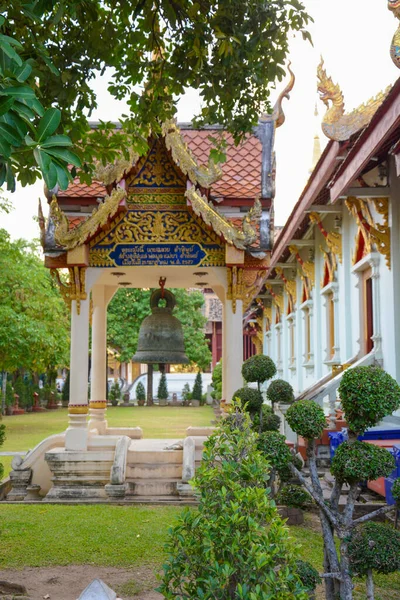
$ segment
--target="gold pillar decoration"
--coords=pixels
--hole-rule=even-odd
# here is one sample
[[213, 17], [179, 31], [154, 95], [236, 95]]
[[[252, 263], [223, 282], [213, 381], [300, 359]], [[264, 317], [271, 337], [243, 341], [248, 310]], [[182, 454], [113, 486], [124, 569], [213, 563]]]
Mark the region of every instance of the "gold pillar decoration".
[[304, 261], [300, 255], [298, 247], [294, 245], [290, 245], [288, 248], [290, 252], [296, 259], [301, 268], [303, 275], [306, 280], [306, 286], [310, 294], [312, 289], [315, 285], [315, 263], [310, 261]]
[[[328, 283], [332, 283], [335, 278], [335, 272], [337, 268], [337, 264], [336, 257], [335, 253], [331, 252], [327, 252], [321, 245], [320, 248], [322, 254], [323, 254], [325, 259], [324, 262], [324, 268], [323, 275], [321, 281], [321, 289], [323, 289]], [[328, 278], [326, 278], [326, 270], [328, 273]]]
[[71, 302], [75, 299], [77, 314], [80, 314], [80, 301], [87, 299], [85, 280], [86, 267], [73, 266], [75, 267], [68, 267], [69, 277], [67, 281], [62, 280], [58, 269], [51, 269], [51, 274], [54, 278], [60, 290], [61, 295], [68, 306], [71, 307]]
[[320, 214], [316, 212], [313, 212], [309, 214], [311, 222], [317, 225], [325, 239], [326, 243], [328, 247], [331, 252], [338, 256], [340, 262], [342, 262], [342, 237], [340, 233], [336, 232], [332, 232], [328, 233], [324, 227], [322, 223]]
[[356, 221], [359, 228], [359, 231], [356, 237], [356, 248], [353, 263], [358, 260], [358, 247], [360, 240], [360, 232], [363, 236], [367, 247], [367, 252], [371, 252], [372, 247], [372, 243], [375, 244], [377, 251], [381, 253], [385, 258], [388, 268], [391, 269], [391, 252], [390, 229], [388, 222], [388, 198], [376, 198], [372, 199], [378, 213], [383, 216], [383, 224], [375, 223], [370, 211], [367, 200], [353, 197], [349, 197], [345, 203], [349, 211]]
[[269, 330], [272, 324], [272, 306], [268, 306], [270, 307], [265, 307], [264, 312], [266, 319], [266, 331], [270, 331]]
[[273, 301], [275, 304], [278, 310], [279, 314], [279, 321], [284, 311], [284, 300], [283, 295], [278, 295], [273, 291], [272, 287], [267, 287], [266, 290], [272, 297]]
[[234, 265], [233, 267], [227, 267], [227, 280], [228, 282], [227, 299], [232, 301], [232, 309], [234, 314], [236, 314], [236, 304], [237, 300], [242, 300], [243, 296], [243, 269]]
[[276, 267], [275, 270], [278, 275], [284, 283], [285, 289], [289, 297], [292, 307], [293, 311], [296, 304], [297, 298], [297, 291], [296, 280], [288, 280], [285, 276], [281, 267]]

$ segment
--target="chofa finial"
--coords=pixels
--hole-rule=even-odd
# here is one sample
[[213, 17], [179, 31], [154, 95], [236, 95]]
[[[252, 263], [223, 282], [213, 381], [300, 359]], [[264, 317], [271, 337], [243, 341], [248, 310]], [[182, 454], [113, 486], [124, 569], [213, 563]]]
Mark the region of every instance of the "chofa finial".
[[[400, 24], [394, 35], [392, 39], [390, 50], [390, 54], [393, 62], [397, 68], [400, 68]], [[393, 12], [394, 16], [400, 20], [400, 0], [388, 0], [388, 9]]]

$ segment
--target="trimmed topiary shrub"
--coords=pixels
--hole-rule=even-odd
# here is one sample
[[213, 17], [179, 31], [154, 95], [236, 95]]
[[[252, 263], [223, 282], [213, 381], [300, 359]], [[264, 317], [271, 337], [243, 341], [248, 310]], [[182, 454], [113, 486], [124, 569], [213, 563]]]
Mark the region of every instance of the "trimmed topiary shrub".
[[276, 373], [276, 365], [270, 357], [263, 355], [255, 355], [245, 361], [242, 366], [242, 375], [246, 382], [255, 382], [259, 385], [264, 382], [272, 378]]
[[309, 563], [306, 561], [298, 560], [296, 561], [297, 569], [297, 574], [305, 588], [306, 588], [308, 592], [313, 592], [316, 588], [321, 582], [321, 579], [317, 570]]
[[320, 438], [326, 425], [326, 419], [322, 408], [315, 402], [311, 400], [301, 400], [294, 403], [288, 410], [286, 414], [287, 421], [294, 432], [309, 440], [317, 438]]
[[273, 406], [276, 403], [281, 403], [290, 404], [294, 402], [295, 398], [293, 389], [291, 385], [287, 382], [281, 379], [277, 379], [271, 382], [267, 390], [267, 397], [270, 401]]
[[386, 416], [392, 413], [400, 407], [400, 387], [393, 378], [379, 367], [369, 366], [365, 367], [356, 367], [345, 371], [339, 387], [341, 402], [349, 428], [356, 433], [362, 433], [369, 427], [373, 426]]
[[263, 401], [262, 395], [259, 390], [252, 388], [248, 387], [244, 387], [239, 389], [234, 393], [233, 398], [236, 399], [236, 398], [240, 399], [241, 403], [244, 407], [250, 414], [254, 414], [260, 411]]
[[267, 461], [278, 471], [287, 467], [292, 460], [292, 456], [289, 448], [286, 442], [285, 436], [277, 432], [270, 431], [262, 434], [259, 437], [257, 445], [259, 450]]
[[382, 574], [389, 574], [400, 570], [400, 532], [383, 524], [374, 522], [369, 522], [356, 529], [351, 538], [348, 549], [352, 573], [367, 577], [367, 598], [373, 600], [374, 596], [373, 571]]
[[[262, 417], [261, 432], [274, 431], [279, 431], [281, 420], [279, 416], [274, 414], [273, 410], [269, 405], [263, 404], [261, 408], [262, 413]], [[259, 413], [255, 413], [253, 419], [253, 423], [252, 427], [254, 431], [259, 432], [260, 430], [260, 417]]]
[[201, 372], [199, 371], [196, 376], [193, 388], [192, 395], [192, 400], [198, 400], [201, 404], [202, 402], [202, 379]]
[[400, 505], [400, 478], [396, 479], [392, 487], [392, 495], [395, 500], [397, 505]]
[[145, 401], [146, 399], [146, 394], [144, 386], [142, 382], [138, 382], [137, 386], [136, 387], [136, 400], [139, 401]]
[[215, 365], [212, 374], [212, 384], [213, 390], [210, 396], [215, 400], [220, 401], [222, 398], [222, 360]]
[[109, 398], [113, 406], [117, 406], [121, 397], [121, 388], [117, 380], [115, 380], [111, 387], [109, 394]]
[[362, 481], [373, 481], [381, 477], [387, 476], [395, 469], [395, 461], [393, 456], [388, 450], [360, 441], [342, 443], [337, 449], [331, 465], [331, 472], [340, 482], [354, 483]]
[[289, 507], [305, 509], [312, 503], [312, 499], [308, 492], [299, 485], [293, 484], [283, 486], [276, 496], [276, 503]]
[[157, 395], [158, 399], [165, 400], [168, 398], [168, 394], [167, 381], [165, 373], [162, 373], [161, 376], [158, 388], [158, 392]]
[[159, 592], [167, 599], [181, 598], [225, 600], [234, 599], [246, 600], [274, 598], [306, 600], [307, 594], [297, 575], [296, 550], [289, 533], [278, 513], [276, 506], [269, 496], [265, 485], [269, 467], [268, 463], [257, 449], [257, 436], [251, 429], [250, 416], [236, 409], [221, 424], [218, 431], [209, 438], [205, 444], [202, 464], [196, 473], [195, 484], [199, 497], [199, 507], [195, 510], [185, 509], [177, 523], [170, 531], [166, 549], [168, 555]]

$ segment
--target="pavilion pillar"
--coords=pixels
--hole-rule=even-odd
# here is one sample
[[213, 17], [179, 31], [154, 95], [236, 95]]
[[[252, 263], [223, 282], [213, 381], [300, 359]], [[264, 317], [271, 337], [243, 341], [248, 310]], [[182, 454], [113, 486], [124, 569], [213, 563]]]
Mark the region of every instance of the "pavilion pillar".
[[102, 285], [95, 285], [92, 289], [92, 301], [93, 305], [92, 322], [91, 371], [91, 391], [89, 407], [90, 420], [89, 421], [89, 430], [96, 429], [99, 434], [105, 434], [107, 429], [106, 413], [107, 407], [106, 391], [107, 381], [107, 361], [106, 357], [107, 347], [107, 307], [106, 286]]
[[85, 299], [71, 301], [71, 335], [70, 358], [70, 398], [68, 410], [69, 414], [69, 426], [66, 431], [65, 440], [65, 446], [66, 450], [86, 450], [88, 438], [87, 416], [88, 412], [88, 377], [89, 359], [88, 355], [89, 349], [89, 296]]
[[223, 397], [227, 403], [231, 403], [234, 393], [243, 386], [243, 380], [241, 372], [243, 361], [243, 300], [237, 299], [234, 304], [231, 300], [226, 299], [224, 303], [223, 318]]

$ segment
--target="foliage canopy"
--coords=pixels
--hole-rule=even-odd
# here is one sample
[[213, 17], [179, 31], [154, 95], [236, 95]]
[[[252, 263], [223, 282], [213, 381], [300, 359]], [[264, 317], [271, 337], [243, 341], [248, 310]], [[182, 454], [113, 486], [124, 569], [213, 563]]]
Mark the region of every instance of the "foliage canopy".
[[[144, 151], [149, 131], [159, 132], [161, 123], [174, 116], [178, 98], [188, 86], [197, 89], [202, 97], [203, 107], [198, 118], [199, 124], [220, 124], [231, 131], [237, 140], [254, 126], [260, 111], [269, 108], [269, 84], [283, 77], [288, 50], [288, 35], [295, 30], [301, 32], [304, 38], [311, 39], [305, 28], [310, 20], [300, 0], [272, 0], [268, 2], [233, 0], [190, 2], [186, 0], [152, 2], [111, 0], [47, 0], [39, 1], [15, 0], [1, 3], [0, 34], [0, 102], [6, 140], [1, 152], [0, 174], [6, 170], [7, 183], [13, 188], [13, 172], [25, 184], [33, 182], [42, 170], [49, 188], [56, 180], [63, 188], [69, 181], [64, 165], [84, 163], [83, 178], [94, 167], [94, 156], [107, 163], [131, 147]], [[108, 89], [114, 98], [127, 100], [129, 114], [123, 117], [123, 130], [115, 131], [111, 123], [101, 123], [96, 131], [90, 132], [88, 117], [97, 106], [97, 97], [90, 85], [96, 76], [105, 72], [109, 78]], [[73, 156], [68, 147], [72, 141], [80, 158]], [[58, 140], [48, 140], [54, 133]]]

